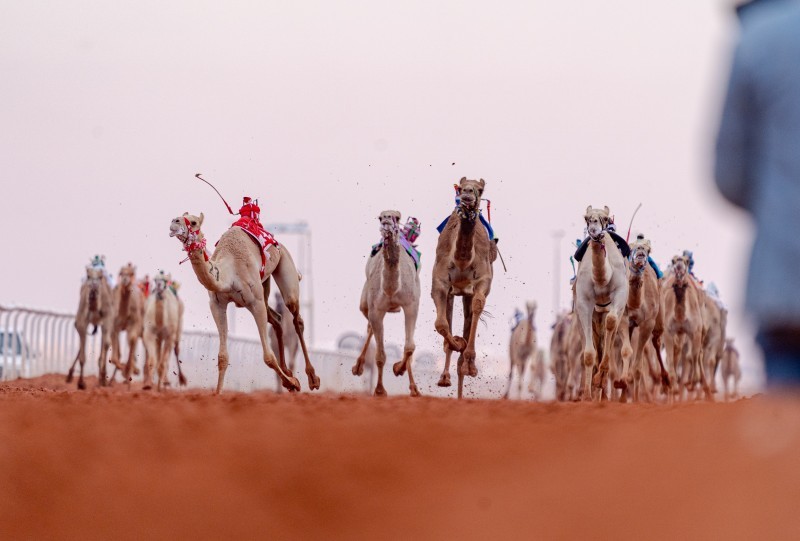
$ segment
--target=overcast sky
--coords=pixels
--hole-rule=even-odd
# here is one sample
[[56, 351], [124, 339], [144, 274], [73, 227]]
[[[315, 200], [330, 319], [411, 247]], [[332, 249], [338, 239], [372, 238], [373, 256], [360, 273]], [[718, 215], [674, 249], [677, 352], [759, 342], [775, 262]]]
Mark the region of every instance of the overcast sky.
[[[509, 316], [528, 299], [538, 299], [540, 339], [547, 344], [554, 313], [554, 231], [561, 230], [561, 304], [567, 307], [570, 242], [581, 233], [586, 205], [608, 205], [624, 230], [637, 203], [644, 204], [633, 226], [653, 239], [654, 257], [663, 264], [683, 248], [695, 250], [698, 276], [716, 283], [731, 310], [730, 328], [745, 353], [749, 384], [759, 383], [758, 358], [741, 307], [751, 233], [749, 220], [726, 205], [715, 192], [710, 175], [711, 150], [736, 23], [729, 0], [517, 2], [305, 2], [130, 1], [0, 2], [0, 157], [2, 181], [0, 303], [75, 311], [83, 268], [94, 253], [106, 254], [112, 273], [131, 260], [143, 275], [164, 267], [183, 283], [188, 329], [213, 329], [205, 293], [167, 229], [171, 218], [185, 211], [206, 213], [205, 234], [214, 242], [232, 221], [212, 190], [192, 177], [202, 171], [234, 205], [246, 194], [260, 199], [265, 222], [308, 221], [313, 232], [313, 271], [301, 269], [314, 283], [317, 345], [330, 345], [343, 332], [366, 327], [358, 307], [367, 253], [379, 236], [376, 218], [382, 209], [396, 209], [422, 220], [423, 298], [417, 332], [418, 349], [441, 350], [429, 294], [437, 225], [453, 208], [453, 183], [463, 176], [486, 179], [493, 221], [509, 271], [497, 267], [488, 307], [494, 316], [481, 331], [479, 347], [505, 362]], [[402, 340], [402, 318], [388, 316], [388, 337]], [[239, 334], [256, 333], [247, 316], [236, 319]]]

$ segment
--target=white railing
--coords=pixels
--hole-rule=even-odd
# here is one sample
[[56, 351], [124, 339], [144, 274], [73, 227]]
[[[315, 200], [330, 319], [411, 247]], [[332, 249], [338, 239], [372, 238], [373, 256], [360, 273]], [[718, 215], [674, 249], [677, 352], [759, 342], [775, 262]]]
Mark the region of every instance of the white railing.
[[[35, 377], [51, 373], [66, 374], [77, 354], [79, 342], [74, 315], [26, 308], [0, 306], [0, 380]], [[372, 392], [378, 374], [368, 362], [364, 376], [352, 376], [351, 370], [363, 340], [361, 336], [351, 333], [342, 337], [338, 350], [310, 349], [309, 356], [321, 381], [321, 391], [336, 392]], [[224, 389], [246, 392], [263, 389], [277, 390], [278, 383], [275, 373], [265, 365], [260, 341], [242, 337], [228, 337], [229, 365], [226, 373]], [[217, 357], [219, 344], [216, 332], [183, 331], [180, 350], [182, 368], [191, 388], [215, 389], [217, 381]], [[443, 363], [442, 355], [418, 350], [414, 363], [415, 378], [421, 392], [429, 396], [454, 396], [454, 387], [442, 389], [435, 386]], [[496, 398], [505, 390], [506, 380], [504, 375], [484, 373], [477, 381], [468, 385], [468, 396]], [[391, 396], [408, 394], [407, 376], [393, 377], [391, 363], [400, 358], [403, 349], [397, 345], [387, 344], [388, 362], [384, 374], [384, 385]], [[97, 376], [101, 334], [99, 329], [95, 335], [87, 334], [85, 376]], [[301, 353], [297, 355], [294, 374], [301, 382], [304, 391], [308, 389]], [[177, 382], [174, 356], [171, 357], [168, 375], [174, 389]], [[144, 361], [144, 348], [140, 341], [137, 350], [137, 366], [141, 368]], [[121, 338], [122, 359], [127, 359], [127, 341]], [[109, 375], [114, 371], [109, 364], [107, 371]], [[453, 383], [457, 379], [453, 368]]]
[[[66, 373], [77, 355], [79, 344], [74, 315], [26, 308], [0, 306], [0, 380], [35, 377], [50, 373]], [[278, 383], [274, 373], [264, 364], [261, 343], [254, 339], [229, 337], [228, 344], [230, 361], [225, 380], [225, 390], [250, 391], [260, 389], [275, 389]], [[217, 366], [218, 338], [216, 333], [184, 331], [181, 342], [181, 366], [192, 388], [215, 388], [217, 380]], [[354, 385], [346, 376], [353, 378], [349, 371], [355, 359], [355, 353], [311, 349], [310, 356], [320, 378], [322, 390], [339, 391]], [[85, 375], [97, 376], [101, 334], [99, 330], [95, 335], [87, 334]], [[298, 355], [297, 375], [306, 389], [302, 361]], [[141, 367], [144, 359], [143, 347], [140, 342], [137, 351], [137, 366]], [[170, 364], [170, 375], [174, 385], [175, 364]], [[127, 356], [126, 341], [122, 339], [124, 360]]]

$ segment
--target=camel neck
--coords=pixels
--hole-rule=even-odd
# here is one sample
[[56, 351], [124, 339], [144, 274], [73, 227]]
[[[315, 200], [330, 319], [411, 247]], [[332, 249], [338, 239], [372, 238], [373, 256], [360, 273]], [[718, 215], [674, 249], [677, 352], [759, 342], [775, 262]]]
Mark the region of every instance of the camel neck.
[[631, 272], [629, 280], [629, 291], [627, 304], [628, 308], [634, 310], [640, 308], [642, 301], [642, 293], [644, 282], [644, 273], [638, 274]]
[[468, 261], [472, 259], [473, 244], [476, 220], [471, 220], [468, 218], [459, 218], [460, 222], [456, 243], [455, 260], [458, 261]]
[[384, 247], [383, 254], [384, 261], [387, 266], [397, 267], [399, 261], [400, 249], [397, 234], [390, 236], [385, 236], [383, 240]]
[[593, 280], [595, 284], [607, 284], [610, 278], [607, 271], [607, 247], [604, 239], [596, 241], [594, 240], [590, 240], [590, 247], [592, 254], [592, 270]]
[[155, 322], [157, 327], [159, 328], [163, 327], [164, 323], [164, 303], [163, 296], [157, 296], [155, 304]]
[[120, 285], [120, 293], [119, 314], [123, 316], [127, 316], [128, 314], [131, 294], [131, 290], [122, 285]]
[[683, 319], [686, 313], [686, 294], [688, 283], [685, 279], [680, 282], [677, 277], [672, 287], [675, 295], [676, 304], [675, 305], [675, 314], [679, 319]]
[[530, 314], [527, 319], [526, 323], [525, 334], [524, 342], [527, 347], [532, 347], [533, 343], [534, 328], [533, 319], [533, 314]]
[[219, 268], [214, 262], [209, 260], [204, 248], [192, 250], [189, 254], [189, 258], [193, 269], [199, 281], [208, 291], [216, 293], [225, 291], [224, 281]]
[[386, 295], [390, 296], [397, 292], [400, 286], [399, 263], [400, 249], [397, 234], [389, 236], [385, 236], [383, 240], [383, 255], [384, 263], [382, 281], [383, 290]]

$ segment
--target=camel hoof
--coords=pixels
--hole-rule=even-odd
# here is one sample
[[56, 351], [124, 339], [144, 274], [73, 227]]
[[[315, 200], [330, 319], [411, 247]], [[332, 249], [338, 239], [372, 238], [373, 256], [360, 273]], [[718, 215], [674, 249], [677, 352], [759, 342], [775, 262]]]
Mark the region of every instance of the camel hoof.
[[289, 381], [284, 384], [284, 387], [290, 391], [300, 391], [301, 387], [300, 383], [298, 379], [294, 377], [289, 377]]
[[71, 383], [73, 379], [73, 375], [71, 372], [67, 374], [66, 379], [66, 383]]
[[384, 388], [380, 387], [375, 389], [374, 396], [379, 397], [383, 397], [387, 396], [387, 394]]
[[619, 389], [624, 391], [628, 388], [628, 384], [623, 380], [615, 380], [613, 384], [614, 388]]
[[405, 372], [405, 362], [403, 361], [399, 361], [393, 364], [393, 372], [395, 376], [400, 376], [404, 374]]
[[363, 364], [358, 364], [357, 362], [357, 364], [353, 366], [351, 370], [352, 374], [356, 376], [360, 376], [363, 375], [364, 369]]
[[410, 396], [413, 397], [420, 397], [421, 395], [417, 387], [415, 386], [411, 387], [410, 388]]
[[320, 387], [320, 378], [314, 373], [308, 375], [309, 384], [309, 388], [312, 390], [318, 390]]
[[437, 382], [437, 386], [442, 387], [450, 387], [451, 385], [450, 375], [448, 374], [442, 374], [440, 377], [439, 381]]
[[149, 385], [144, 385], [141, 390], [148, 391], [152, 389], [152, 386], [148, 384]]
[[463, 337], [457, 336], [453, 336], [454, 348], [452, 344], [450, 348], [454, 351], [461, 353], [466, 349], [467, 345], [466, 341]]
[[84, 390], [86, 389], [86, 385], [84, 380], [82, 379], [81, 378], [78, 382], [77, 387], [79, 390]]
[[476, 366], [474, 362], [470, 361], [471, 362], [466, 363], [467, 367], [467, 370], [465, 375], [469, 375], [471, 377], [475, 377], [478, 375], [478, 371]]

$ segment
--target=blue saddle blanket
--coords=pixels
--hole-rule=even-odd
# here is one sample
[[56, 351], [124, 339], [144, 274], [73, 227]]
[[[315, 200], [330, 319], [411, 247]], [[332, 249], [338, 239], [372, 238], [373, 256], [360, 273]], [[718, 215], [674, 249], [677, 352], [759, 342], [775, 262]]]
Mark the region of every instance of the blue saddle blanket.
[[[488, 233], [490, 240], [495, 240], [495, 234], [493, 229], [490, 223], [483, 217], [482, 213], [480, 213], [479, 216], [480, 221], [486, 229]], [[441, 234], [448, 222], [451, 216], [449, 216], [435, 229]]]

